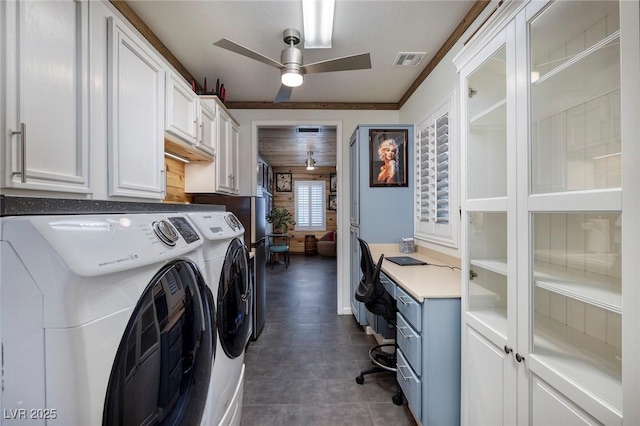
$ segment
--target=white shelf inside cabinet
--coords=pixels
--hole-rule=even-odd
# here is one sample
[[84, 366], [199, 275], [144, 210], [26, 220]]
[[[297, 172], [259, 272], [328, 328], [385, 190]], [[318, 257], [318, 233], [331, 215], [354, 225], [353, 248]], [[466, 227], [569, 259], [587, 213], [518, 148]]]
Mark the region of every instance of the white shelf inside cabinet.
[[544, 262], [536, 261], [534, 265], [534, 281], [536, 286], [607, 310], [615, 313], [622, 314], [622, 304], [621, 279]]
[[506, 337], [507, 333], [506, 332], [508, 327], [507, 316], [507, 308], [499, 308], [470, 309], [467, 314], [499, 334]]
[[[601, 79], [608, 85], [602, 87], [594, 86], [588, 77], [593, 75], [593, 70], [601, 70], [610, 64], [619, 64], [620, 49], [615, 47], [619, 45], [620, 32], [617, 31], [584, 51], [571, 57], [550, 71], [542, 75], [539, 79], [532, 83], [532, 92], [534, 99], [539, 99], [547, 102], [556, 99], [559, 94], [563, 97], [557, 101], [562, 104], [562, 109], [567, 110], [603, 94], [619, 88], [619, 82], [613, 78]], [[569, 104], [566, 93], [582, 93], [584, 96], [574, 96]], [[612, 69], [612, 77], [619, 72], [619, 67]], [[589, 87], [590, 91], [585, 91], [584, 87]]]
[[535, 314], [536, 331], [533, 357], [539, 362], [548, 366], [584, 388], [589, 389], [600, 398], [609, 402], [612, 406], [621, 411], [622, 404], [621, 361], [620, 350], [543, 315]]
[[500, 101], [474, 116], [469, 121], [470, 128], [485, 128], [506, 127], [506, 99], [499, 100]]
[[475, 259], [470, 259], [470, 264], [479, 267], [496, 273], [502, 275], [507, 275], [507, 258], [489, 258]]

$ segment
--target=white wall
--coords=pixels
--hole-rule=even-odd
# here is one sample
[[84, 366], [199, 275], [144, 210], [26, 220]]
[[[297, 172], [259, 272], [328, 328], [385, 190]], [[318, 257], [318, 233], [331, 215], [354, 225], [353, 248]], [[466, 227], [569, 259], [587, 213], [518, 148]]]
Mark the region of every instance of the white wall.
[[[448, 97], [450, 93], [454, 92], [454, 98], [452, 118], [454, 122], [453, 128], [459, 128], [455, 122], [459, 117], [459, 77], [452, 61], [470, 36], [495, 7], [495, 1], [486, 7], [479, 17], [462, 36], [431, 73], [402, 107], [399, 112], [399, 122], [406, 123], [411, 123], [416, 126], [426, 119]], [[458, 240], [458, 250], [434, 243], [416, 240], [416, 244], [456, 257], [461, 258], [461, 242]], [[460, 153], [460, 137], [457, 133], [452, 141], [457, 144], [456, 151]], [[456, 204], [452, 207], [455, 213], [460, 206], [460, 193], [458, 189]], [[460, 168], [458, 167], [457, 180], [460, 189]]]

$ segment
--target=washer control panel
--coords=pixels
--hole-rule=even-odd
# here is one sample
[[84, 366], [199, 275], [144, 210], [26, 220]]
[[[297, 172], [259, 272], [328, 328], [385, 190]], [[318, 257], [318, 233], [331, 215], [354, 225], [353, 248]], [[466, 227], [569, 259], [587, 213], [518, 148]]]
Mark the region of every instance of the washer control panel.
[[76, 274], [84, 276], [95, 276], [164, 261], [183, 255], [196, 249], [203, 244], [203, 240], [187, 217], [176, 214], [149, 213], [151, 214], [136, 214], [39, 216], [22, 218], [20, 222], [29, 223], [44, 237], [63, 260]]

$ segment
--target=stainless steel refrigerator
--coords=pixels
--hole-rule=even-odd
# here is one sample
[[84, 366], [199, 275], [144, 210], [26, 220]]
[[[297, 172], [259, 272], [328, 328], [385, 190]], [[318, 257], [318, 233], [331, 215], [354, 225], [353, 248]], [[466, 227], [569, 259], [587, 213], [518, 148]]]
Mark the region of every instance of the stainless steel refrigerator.
[[239, 196], [229, 196], [210, 194], [196, 194], [193, 201], [198, 204], [214, 204], [226, 206], [226, 211], [230, 211], [238, 218], [245, 228], [244, 240], [246, 244], [254, 254], [254, 263], [253, 275], [254, 279], [253, 324], [252, 340], [256, 340], [263, 328], [266, 320], [266, 221], [266, 209], [270, 202], [268, 193], [261, 197]]

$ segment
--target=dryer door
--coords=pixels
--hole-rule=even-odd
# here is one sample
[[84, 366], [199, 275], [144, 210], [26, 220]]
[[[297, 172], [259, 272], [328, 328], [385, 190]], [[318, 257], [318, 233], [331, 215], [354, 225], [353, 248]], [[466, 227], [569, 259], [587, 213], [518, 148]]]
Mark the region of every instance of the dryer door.
[[249, 275], [248, 251], [241, 239], [235, 238], [231, 242], [228, 248], [221, 274], [217, 299], [218, 319], [217, 323], [219, 336], [223, 350], [229, 358], [236, 358], [242, 354], [251, 334], [252, 324], [252, 319], [251, 315], [253, 299], [251, 283]]
[[102, 425], [150, 425], [199, 424], [203, 413], [214, 356], [216, 332], [213, 296], [195, 265], [179, 259], [167, 265], [157, 274], [142, 295], [133, 312], [117, 351], [107, 390]]

